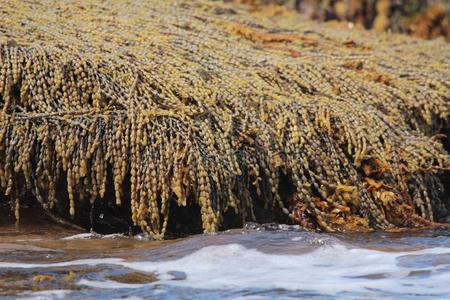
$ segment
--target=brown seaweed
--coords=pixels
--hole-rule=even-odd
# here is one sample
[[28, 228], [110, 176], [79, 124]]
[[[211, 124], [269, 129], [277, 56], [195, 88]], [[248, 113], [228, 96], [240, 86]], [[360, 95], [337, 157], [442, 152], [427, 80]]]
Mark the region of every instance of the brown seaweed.
[[375, 35], [370, 33], [338, 30], [310, 22], [302, 22], [291, 28], [275, 25], [267, 18], [254, 16], [225, 4], [201, 1], [148, 1], [131, 3], [87, 1], [5, 1], [0, 12], [0, 192], [19, 216], [20, 203], [29, 195], [51, 216], [58, 219], [65, 202], [70, 217], [97, 201], [114, 206], [129, 205], [132, 222], [157, 239], [166, 236], [171, 209], [198, 206], [203, 232], [219, 231], [230, 211], [243, 221], [255, 219], [255, 206], [281, 212], [305, 227], [330, 231], [375, 228], [384, 229], [434, 224], [436, 214], [448, 208], [442, 194], [443, 185], [439, 176], [447, 172], [450, 161], [438, 134], [449, 124], [450, 75], [449, 46], [444, 41], [422, 42], [399, 35]]

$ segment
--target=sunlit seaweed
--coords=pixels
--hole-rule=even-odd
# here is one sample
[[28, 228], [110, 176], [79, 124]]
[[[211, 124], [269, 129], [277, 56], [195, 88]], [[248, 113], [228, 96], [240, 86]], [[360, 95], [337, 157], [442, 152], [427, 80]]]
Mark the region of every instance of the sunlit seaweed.
[[130, 203], [132, 222], [157, 239], [166, 236], [170, 210], [174, 207], [199, 205], [203, 231], [210, 232], [221, 230], [225, 212], [232, 211], [244, 221], [254, 219], [254, 205], [281, 212], [305, 227], [329, 231], [430, 225], [436, 214], [446, 211], [448, 205], [442, 198], [443, 185], [438, 177], [448, 168], [450, 159], [437, 134], [448, 126], [450, 81], [449, 45], [442, 41], [422, 42], [398, 35], [380, 36], [359, 32], [341, 31], [308, 22], [298, 23], [294, 29], [275, 27], [268, 19], [256, 17], [217, 2], [144, 1], [137, 3], [86, 1], [5, 1], [0, 12], [0, 191], [19, 216], [20, 203], [30, 192], [50, 216], [60, 220], [57, 206], [67, 200], [70, 217], [84, 204], [102, 199], [118, 206]]

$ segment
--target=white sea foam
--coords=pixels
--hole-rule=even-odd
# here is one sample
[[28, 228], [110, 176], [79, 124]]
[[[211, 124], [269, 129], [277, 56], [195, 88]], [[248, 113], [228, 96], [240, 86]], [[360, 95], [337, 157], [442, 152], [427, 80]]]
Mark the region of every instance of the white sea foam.
[[28, 292], [20, 294], [20, 295], [16, 297], [16, 299], [31, 300], [38, 300], [59, 299], [64, 299], [68, 295], [73, 292], [69, 290], [46, 290], [44, 291]]
[[104, 281], [94, 280], [82, 279], [77, 282], [77, 284], [91, 287], [95, 288], [110, 289], [134, 288], [141, 288], [143, 287], [151, 285], [149, 284], [136, 284], [120, 283], [115, 281], [109, 280], [102, 280]]
[[93, 232], [89, 233], [85, 233], [77, 234], [61, 238], [61, 240], [80, 240], [99, 239], [109, 239], [122, 238], [126, 237], [125, 235], [121, 234], [111, 234], [103, 235]]
[[[424, 295], [450, 295], [450, 264], [449, 260], [450, 248], [435, 248], [406, 252], [388, 252], [357, 248], [349, 248], [339, 244], [320, 247], [313, 251], [297, 255], [286, 255], [268, 254], [236, 244], [229, 244], [218, 246], [208, 246], [184, 257], [169, 261], [148, 261], [130, 262], [120, 259], [93, 259], [47, 264], [0, 263], [0, 268], [32, 268], [59, 267], [75, 265], [97, 265], [101, 264], [118, 265], [139, 271], [156, 273], [160, 280], [156, 283], [174, 286], [207, 289], [241, 289], [254, 288], [314, 291], [332, 295], [341, 292], [368, 292], [374, 291], [394, 293]], [[79, 284], [100, 288], [142, 288], [140, 284], [123, 284], [111, 281], [95, 281], [82, 279]], [[406, 263], [400, 264], [398, 258], [413, 260], [415, 256], [445, 257], [438, 262], [417, 266]], [[173, 271], [184, 272], [186, 278], [182, 280], [173, 280]], [[413, 271], [428, 272], [421, 279], [410, 275]]]
[[20, 263], [4, 262], [0, 262], [0, 268], [18, 268], [22, 269], [33, 268], [44, 268], [63, 267], [83, 265], [94, 266], [105, 264], [118, 265], [124, 262], [124, 260], [116, 258], [107, 258], [105, 259], [83, 259], [64, 262], [43, 264], [37, 263]]
[[[410, 293], [450, 293], [449, 278], [449, 271], [442, 273], [438, 270], [444, 266], [431, 266], [425, 269], [431, 272], [427, 278], [416, 279], [408, 276], [414, 268], [401, 267], [398, 263], [397, 258], [405, 255], [442, 254], [450, 254], [450, 248], [436, 248], [410, 252], [393, 253], [364, 249], [349, 249], [341, 245], [322, 247], [314, 251], [301, 255], [282, 255], [266, 254], [253, 249], [249, 249], [237, 244], [206, 247], [190, 255], [176, 260], [165, 262], [144, 262], [122, 263], [128, 267], [137, 270], [162, 274], [172, 271], [181, 271], [187, 274], [186, 280], [178, 281], [171, 281], [170, 284], [209, 289], [256, 288], [272, 289], [279, 288], [290, 290], [310, 290], [328, 294], [335, 294], [339, 292], [360, 292], [369, 289], [376, 289], [394, 292], [405, 292], [405, 288]], [[365, 277], [366, 275], [383, 274], [384, 278], [376, 279]]]
[[98, 234], [92, 233], [80, 233], [82, 234], [78, 234], [62, 238], [60, 239], [63, 240], [73, 240], [88, 239], [92, 239], [99, 235]]

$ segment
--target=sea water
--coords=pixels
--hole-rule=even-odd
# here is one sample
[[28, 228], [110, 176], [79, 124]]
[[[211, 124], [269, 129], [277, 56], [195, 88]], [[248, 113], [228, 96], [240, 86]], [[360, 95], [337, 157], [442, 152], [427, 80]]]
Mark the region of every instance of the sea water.
[[273, 224], [261, 225], [250, 223], [243, 228], [215, 234], [193, 236], [182, 239], [162, 242], [152, 241], [145, 235], [129, 237], [123, 235], [73, 234], [64, 232], [40, 234], [38, 228], [31, 232], [21, 231], [15, 234], [3, 233], [0, 237], [0, 295], [5, 298], [36, 299], [254, 299], [450, 299], [450, 228], [442, 228], [392, 233], [379, 232], [351, 234], [331, 234], [307, 232], [298, 227]]

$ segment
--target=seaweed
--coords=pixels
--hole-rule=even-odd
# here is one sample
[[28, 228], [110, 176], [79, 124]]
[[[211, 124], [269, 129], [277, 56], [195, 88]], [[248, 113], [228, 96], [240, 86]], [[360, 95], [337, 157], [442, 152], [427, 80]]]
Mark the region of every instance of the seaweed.
[[125, 4], [120, 1], [72, 1], [59, 2], [45, 1], [6, 1], [0, 14], [0, 193], [11, 205], [18, 219], [21, 203], [30, 198], [56, 221], [76, 223], [80, 215], [91, 222], [104, 214], [112, 214], [142, 229], [156, 239], [164, 238], [170, 230], [191, 232], [172, 223], [179, 216], [187, 226], [201, 227], [204, 232], [212, 232], [250, 220], [279, 216], [308, 228], [329, 231], [384, 229], [432, 225], [449, 205], [441, 192], [445, 187], [441, 179], [448, 171], [450, 158], [438, 134], [448, 127], [450, 79], [449, 45], [442, 41], [425, 42], [398, 35], [377, 35], [370, 33], [338, 30], [305, 20], [292, 28], [276, 25], [268, 18], [255, 16], [228, 4], [203, 1], [149, 1]]

